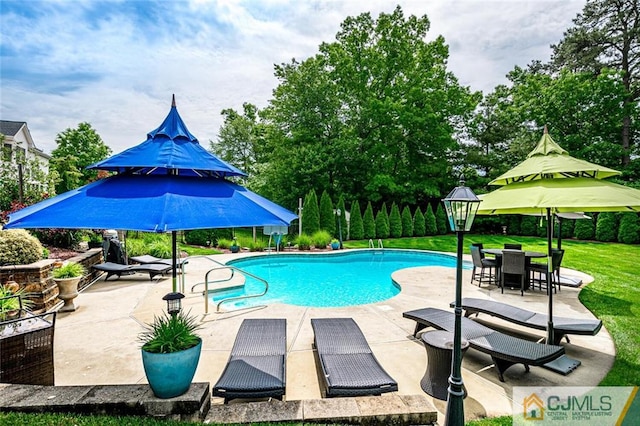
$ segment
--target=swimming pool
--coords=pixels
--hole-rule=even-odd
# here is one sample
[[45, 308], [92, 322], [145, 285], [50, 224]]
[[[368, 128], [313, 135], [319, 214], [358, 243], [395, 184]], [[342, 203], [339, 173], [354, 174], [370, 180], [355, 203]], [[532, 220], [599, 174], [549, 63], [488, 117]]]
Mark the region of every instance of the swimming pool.
[[[337, 253], [317, 254], [271, 254], [232, 260], [228, 264], [262, 278], [269, 282], [269, 292], [263, 297], [225, 304], [224, 308], [243, 307], [275, 303], [281, 303], [302, 306], [327, 307], [351, 306], [379, 302], [390, 298], [400, 293], [400, 287], [392, 281], [391, 274], [400, 269], [419, 266], [433, 266], [456, 267], [456, 256], [446, 254], [414, 250], [406, 250], [384, 249], [385, 250], [356, 250]], [[261, 293], [264, 289], [264, 283], [247, 276], [245, 286], [212, 293], [214, 304], [227, 297]], [[465, 263], [464, 268], [472, 267]]]

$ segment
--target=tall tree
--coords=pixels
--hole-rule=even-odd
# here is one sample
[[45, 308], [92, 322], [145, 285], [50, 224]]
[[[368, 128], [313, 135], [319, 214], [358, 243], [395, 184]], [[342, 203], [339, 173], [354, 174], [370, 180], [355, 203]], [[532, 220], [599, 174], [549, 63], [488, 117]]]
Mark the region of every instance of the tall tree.
[[258, 120], [258, 108], [254, 105], [250, 103], [243, 103], [243, 113], [240, 114], [232, 108], [222, 110], [221, 114], [224, 118], [224, 122], [221, 126], [217, 142], [210, 141], [210, 150], [223, 160], [237, 167], [247, 173], [251, 177], [256, 174], [256, 168], [261, 160], [261, 147], [264, 147], [264, 125], [260, 124]]
[[52, 152], [51, 164], [61, 178], [56, 187], [57, 194], [79, 187], [94, 180], [98, 177], [98, 170], [86, 170], [87, 166], [106, 158], [111, 154], [111, 150], [102, 140], [98, 134], [89, 123], [83, 122], [74, 129], [68, 128], [57, 135], [56, 140], [57, 147]]
[[364, 228], [363, 219], [359, 205], [359, 203], [357, 200], [352, 202], [351, 207], [350, 213], [349, 228], [349, 239], [359, 240], [364, 238]]
[[402, 237], [403, 232], [402, 221], [402, 217], [398, 205], [394, 202], [392, 205], [389, 216], [389, 230], [390, 234], [389, 235], [393, 238], [398, 238]]
[[413, 218], [412, 217], [411, 212], [408, 206], [405, 206], [402, 211], [402, 237], [412, 237], [414, 234]]
[[448, 49], [442, 37], [426, 43], [430, 23], [426, 16], [406, 18], [398, 6], [391, 14], [382, 13], [374, 20], [368, 12], [344, 20], [334, 42], [322, 44], [317, 55], [302, 62], [295, 61], [275, 66], [279, 84], [263, 117], [274, 128], [270, 162], [290, 166], [269, 175], [270, 185], [286, 187], [293, 198], [313, 184], [319, 190], [327, 189], [331, 193], [342, 193], [353, 199], [394, 202], [413, 205], [430, 197], [438, 197], [451, 186], [448, 157], [457, 147], [456, 135], [464, 131], [464, 125], [481, 97], [461, 86], [453, 74], [447, 71]]
[[[421, 237], [426, 235], [425, 217], [418, 205], [414, 213], [413, 221], [413, 225], [414, 233], [416, 237]], [[432, 215], [433, 217], [433, 212]]]
[[303, 230], [306, 234], [311, 235], [316, 232], [320, 229], [320, 222], [319, 207], [317, 197], [315, 190], [312, 190], [308, 192], [303, 204], [302, 219], [302, 226]]
[[333, 236], [335, 236], [336, 216], [334, 212], [333, 204], [331, 199], [329, 195], [326, 190], [321, 193], [319, 206], [320, 222], [320, 229], [324, 230], [328, 232]]
[[552, 46], [553, 50], [551, 64], [554, 69], [568, 68], [573, 71], [585, 71], [599, 76], [606, 68], [621, 71], [622, 80], [626, 93], [622, 108], [625, 113], [622, 122], [621, 138], [623, 151], [622, 158], [623, 167], [628, 165], [635, 148], [633, 143], [638, 140], [638, 124], [632, 121], [638, 121], [637, 101], [640, 97], [640, 4], [638, 0], [588, 0], [580, 14], [573, 20], [574, 26], [566, 31], [562, 40], [556, 45]]
[[376, 238], [376, 222], [374, 217], [373, 208], [371, 202], [368, 203], [363, 216], [363, 227], [364, 231], [363, 235], [365, 239], [371, 239]]

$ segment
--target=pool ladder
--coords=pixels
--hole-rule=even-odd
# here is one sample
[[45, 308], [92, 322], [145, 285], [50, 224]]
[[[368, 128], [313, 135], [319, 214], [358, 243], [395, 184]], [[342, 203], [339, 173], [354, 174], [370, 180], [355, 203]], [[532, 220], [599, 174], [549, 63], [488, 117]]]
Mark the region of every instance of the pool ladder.
[[[205, 255], [198, 256], [192, 256], [187, 259], [204, 258], [218, 265], [218, 266], [207, 271], [205, 275], [205, 281], [194, 284], [191, 288], [191, 292], [193, 293], [195, 288], [202, 285], [206, 286], [203, 293], [205, 304], [205, 314], [208, 314], [209, 306], [209, 296], [210, 292], [209, 287], [210, 284], [230, 282], [235, 277], [235, 273], [238, 272], [239, 274], [249, 276], [265, 284], [265, 288], [262, 293], [224, 298], [216, 304], [216, 314], [221, 312], [220, 308], [223, 303], [240, 300], [259, 297], [263, 296], [267, 293], [269, 286], [268, 282], [264, 279], [248, 272], [230, 265], [226, 265], [213, 259]], [[209, 279], [210, 273], [221, 270], [228, 270], [231, 274], [227, 277], [214, 280]], [[182, 287], [184, 292], [184, 278], [183, 276]]]
[[[382, 250], [384, 249], [382, 240], [378, 238], [377, 243], [377, 248], [378, 250]], [[372, 249], [376, 249], [375, 245], [374, 247], [374, 243], [373, 239], [370, 239], [369, 242], [369, 248]]]

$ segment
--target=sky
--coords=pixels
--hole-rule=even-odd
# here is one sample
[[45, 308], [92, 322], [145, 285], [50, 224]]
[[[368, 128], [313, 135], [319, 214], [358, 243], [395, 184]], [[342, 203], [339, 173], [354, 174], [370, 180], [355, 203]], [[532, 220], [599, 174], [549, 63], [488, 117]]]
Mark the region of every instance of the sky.
[[548, 61], [551, 53], [550, 45], [559, 42], [585, 4], [583, 0], [284, 0], [0, 0], [0, 119], [26, 122], [37, 147], [49, 154], [56, 146], [55, 139], [58, 134], [83, 122], [89, 122], [115, 154], [146, 140], [146, 134], [156, 128], [168, 114], [174, 93], [178, 110], [190, 131], [208, 149], [210, 140], [216, 140], [223, 118], [220, 111], [229, 107], [241, 112], [243, 103], [248, 102], [261, 108], [266, 107], [278, 82], [274, 75], [274, 64], [289, 63], [294, 58], [299, 62], [315, 55], [321, 42], [334, 42], [342, 22], [348, 17], [367, 12], [375, 19], [382, 13], [392, 13], [398, 4], [406, 15], [427, 16], [431, 24], [427, 42], [441, 35], [450, 49], [448, 66], [462, 85], [487, 93], [500, 84], [507, 84], [506, 74], [516, 66], [525, 67], [534, 60]]

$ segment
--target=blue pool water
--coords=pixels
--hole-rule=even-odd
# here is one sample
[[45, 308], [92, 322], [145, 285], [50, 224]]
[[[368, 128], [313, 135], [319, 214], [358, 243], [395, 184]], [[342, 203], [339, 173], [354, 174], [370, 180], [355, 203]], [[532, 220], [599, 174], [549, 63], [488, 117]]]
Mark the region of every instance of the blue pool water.
[[[433, 266], [456, 267], [456, 256], [437, 253], [409, 250], [386, 250], [357, 250], [335, 254], [273, 254], [234, 260], [228, 264], [267, 280], [269, 284], [269, 291], [265, 296], [236, 303], [235, 307], [280, 303], [302, 306], [325, 307], [349, 306], [373, 303], [388, 299], [398, 294], [401, 289], [391, 280], [391, 274], [400, 269], [419, 266]], [[247, 276], [244, 287], [240, 287], [213, 294], [214, 303], [226, 297], [260, 293], [264, 290], [264, 283]], [[233, 307], [234, 301], [222, 306], [226, 308]]]

